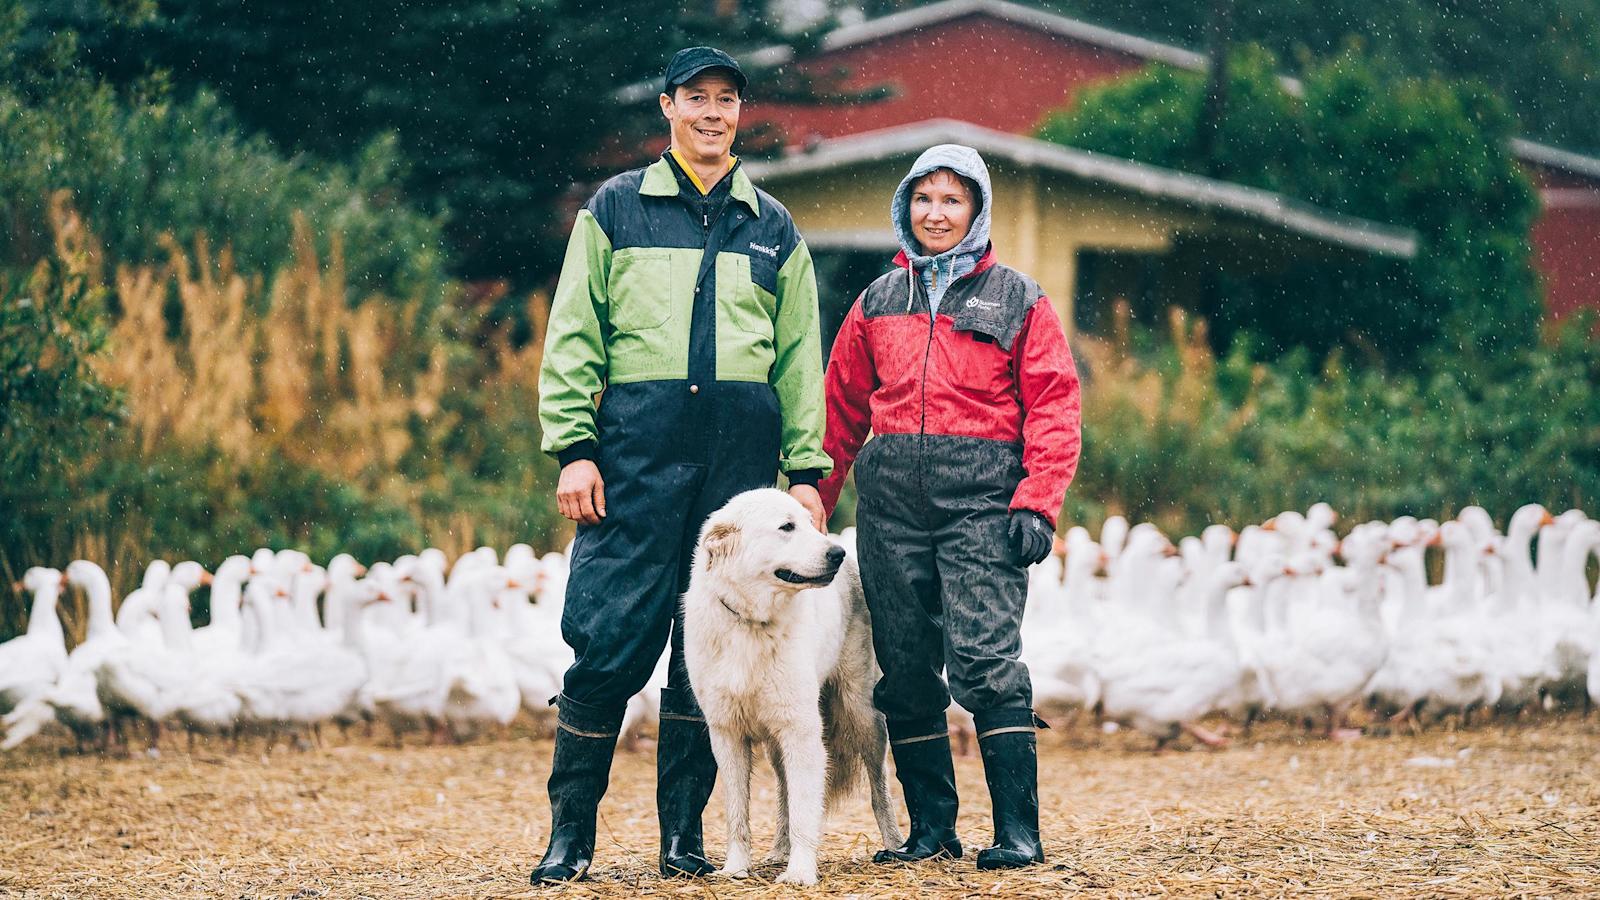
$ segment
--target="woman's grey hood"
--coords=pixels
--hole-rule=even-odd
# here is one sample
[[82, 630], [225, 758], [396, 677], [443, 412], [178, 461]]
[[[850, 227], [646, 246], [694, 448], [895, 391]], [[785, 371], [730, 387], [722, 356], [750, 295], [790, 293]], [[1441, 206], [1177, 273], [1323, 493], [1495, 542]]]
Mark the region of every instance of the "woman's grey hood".
[[977, 151], [969, 147], [955, 144], [941, 144], [930, 148], [921, 154], [896, 190], [891, 203], [891, 216], [896, 236], [902, 248], [915, 267], [932, 258], [924, 254], [911, 229], [909, 206], [913, 184], [921, 177], [940, 168], [949, 169], [975, 182], [980, 190], [978, 210], [966, 236], [956, 247], [939, 256], [970, 254], [981, 255], [989, 244], [992, 202], [990, 177], [985, 163]]

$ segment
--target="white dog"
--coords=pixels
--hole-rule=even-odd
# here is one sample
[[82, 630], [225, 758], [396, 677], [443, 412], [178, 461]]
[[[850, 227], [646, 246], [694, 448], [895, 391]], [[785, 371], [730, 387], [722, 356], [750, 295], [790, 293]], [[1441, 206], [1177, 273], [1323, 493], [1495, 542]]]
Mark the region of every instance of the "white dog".
[[813, 527], [808, 511], [783, 491], [766, 489], [741, 493], [708, 519], [702, 530], [684, 606], [685, 660], [692, 687], [708, 723], [713, 750], [724, 784], [728, 829], [727, 860], [720, 874], [745, 878], [751, 861], [750, 778], [755, 744], [766, 744], [779, 784], [778, 837], [768, 862], [788, 861], [779, 882], [812, 885], [817, 881], [816, 861], [824, 810], [848, 793], [863, 768], [868, 776], [873, 810], [885, 847], [898, 847], [902, 840], [891, 806], [887, 775], [887, 731], [870, 698], [879, 673], [873, 654], [869, 619], [856, 566], [843, 549]]

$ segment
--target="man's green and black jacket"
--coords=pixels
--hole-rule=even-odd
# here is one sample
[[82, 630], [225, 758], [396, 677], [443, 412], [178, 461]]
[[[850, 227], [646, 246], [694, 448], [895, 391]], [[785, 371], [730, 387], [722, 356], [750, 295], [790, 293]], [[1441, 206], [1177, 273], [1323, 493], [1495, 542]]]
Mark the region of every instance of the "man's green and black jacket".
[[[751, 183], [738, 162], [704, 198], [668, 155], [647, 167], [619, 175], [604, 183], [577, 216], [553, 303], [540, 375], [542, 447], [565, 465], [577, 459], [598, 459], [605, 426], [659, 443], [660, 452], [686, 463], [710, 463], [739, 447], [777, 446], [778, 467], [795, 483], [813, 483], [832, 466], [822, 447], [821, 357], [816, 288], [811, 257], [786, 208]], [[608, 414], [597, 416], [597, 398]]]

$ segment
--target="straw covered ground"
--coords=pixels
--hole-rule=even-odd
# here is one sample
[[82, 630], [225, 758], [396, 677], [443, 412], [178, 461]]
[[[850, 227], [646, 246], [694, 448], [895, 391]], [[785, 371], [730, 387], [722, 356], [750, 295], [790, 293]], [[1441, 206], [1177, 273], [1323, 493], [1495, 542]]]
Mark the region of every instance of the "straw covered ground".
[[[0, 897], [499, 897], [549, 894], [614, 897], [654, 895], [737, 897], [758, 894], [832, 893], [861, 896], [1055, 896], [1075, 890], [1100, 895], [1561, 896], [1600, 893], [1600, 719], [1569, 716], [1337, 744], [1303, 740], [1284, 725], [1267, 729], [1227, 750], [1151, 754], [1147, 738], [1061, 728], [1041, 737], [1041, 783], [1048, 865], [1013, 874], [977, 873], [969, 859], [911, 869], [884, 869], [867, 863], [875, 841], [864, 798], [833, 818], [824, 840], [821, 886], [811, 892], [773, 886], [771, 865], [747, 882], [662, 882], [654, 876], [653, 754], [621, 754], [602, 812], [597, 869], [588, 883], [535, 892], [524, 881], [549, 828], [543, 790], [551, 752], [549, 740], [523, 735], [461, 746], [392, 748], [360, 740], [308, 751], [258, 745], [234, 752], [216, 744], [188, 752], [173, 740], [158, 759], [63, 756], [46, 743], [0, 758]], [[965, 757], [957, 765], [964, 799], [960, 832], [971, 848], [988, 838], [987, 803], [979, 760]], [[758, 854], [771, 841], [772, 787], [770, 775], [757, 782]], [[706, 825], [714, 857], [723, 846], [719, 794], [712, 802]]]

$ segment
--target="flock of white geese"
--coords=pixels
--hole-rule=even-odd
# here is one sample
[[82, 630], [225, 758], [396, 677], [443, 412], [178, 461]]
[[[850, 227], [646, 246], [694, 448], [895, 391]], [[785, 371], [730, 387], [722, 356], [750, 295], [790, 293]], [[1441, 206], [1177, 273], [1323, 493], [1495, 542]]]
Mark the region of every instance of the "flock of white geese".
[[[1470, 506], [1445, 523], [1409, 518], [1359, 524], [1339, 540], [1332, 509], [1322, 503], [1241, 530], [1215, 525], [1175, 545], [1154, 525], [1109, 517], [1097, 540], [1077, 526], [1031, 574], [1022, 641], [1040, 709], [1078, 708], [1150, 734], [1160, 747], [1185, 732], [1212, 746], [1227, 743], [1213, 719], [1220, 714], [1246, 726], [1265, 713], [1318, 722], [1329, 739], [1357, 737], [1344, 716], [1358, 706], [1411, 725], [1486, 708], [1510, 715], [1527, 708], [1600, 701], [1600, 612], [1589, 577], [1590, 557], [1600, 555], [1600, 523], [1573, 509], [1555, 516], [1537, 504], [1517, 509], [1502, 533], [1485, 510]], [[26, 633], [0, 646], [0, 749], [10, 750], [45, 730], [66, 729], [82, 748], [128, 746], [130, 726], [143, 725], [153, 750], [167, 725], [198, 735], [286, 734], [319, 740], [321, 725], [384, 725], [397, 743], [416, 730], [439, 742], [506, 725], [523, 709], [547, 721], [571, 654], [559, 630], [569, 559], [516, 544], [503, 555], [483, 547], [450, 564], [436, 548], [366, 568], [345, 554], [320, 567], [298, 550], [263, 551], [227, 559], [210, 574], [195, 562], [151, 562], [139, 587], [115, 605], [108, 576], [94, 561], [28, 569], [22, 584], [33, 596]], [[629, 744], [654, 723], [664, 668], [630, 705], [623, 738]], [[70, 587], [87, 597], [87, 636], [69, 652], [57, 605]], [[209, 622], [193, 627], [190, 595], [209, 585]], [[970, 737], [970, 718], [952, 706], [952, 731]], [[849, 529], [837, 538], [849, 549], [855, 536]]]

